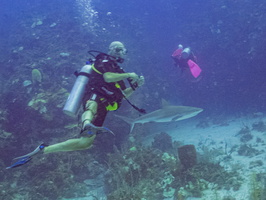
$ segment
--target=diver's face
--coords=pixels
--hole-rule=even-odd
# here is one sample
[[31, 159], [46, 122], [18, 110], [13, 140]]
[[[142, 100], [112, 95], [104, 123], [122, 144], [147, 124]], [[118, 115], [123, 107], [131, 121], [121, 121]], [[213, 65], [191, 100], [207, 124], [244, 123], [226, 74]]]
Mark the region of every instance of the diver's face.
[[117, 47], [110, 49], [110, 53], [109, 53], [110, 55], [115, 57], [124, 58], [127, 52], [126, 48], [123, 46], [117, 46]]

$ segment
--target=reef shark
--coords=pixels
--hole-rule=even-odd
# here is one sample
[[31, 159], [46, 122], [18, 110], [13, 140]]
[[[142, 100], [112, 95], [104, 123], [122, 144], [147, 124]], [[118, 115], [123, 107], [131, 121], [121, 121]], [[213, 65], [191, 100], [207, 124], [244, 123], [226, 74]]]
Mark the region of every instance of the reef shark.
[[163, 98], [162, 103], [162, 108], [149, 113], [141, 116], [135, 119], [131, 119], [123, 116], [115, 115], [118, 117], [131, 125], [130, 133], [131, 133], [135, 125], [139, 123], [142, 124], [150, 122], [171, 122], [183, 120], [188, 119], [197, 115], [204, 110], [201, 108], [186, 106], [177, 106], [171, 105], [166, 101]]

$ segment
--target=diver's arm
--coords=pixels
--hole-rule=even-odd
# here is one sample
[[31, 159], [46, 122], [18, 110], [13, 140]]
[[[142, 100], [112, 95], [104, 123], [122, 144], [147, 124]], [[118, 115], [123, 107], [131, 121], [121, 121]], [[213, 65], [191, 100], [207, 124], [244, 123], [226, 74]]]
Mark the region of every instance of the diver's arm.
[[112, 82], [117, 82], [128, 78], [132, 78], [134, 80], [138, 79], [138, 75], [135, 73], [117, 73], [107, 72], [103, 74], [103, 79], [104, 77], [105, 82], [109, 83]]
[[144, 84], [145, 80], [143, 76], [138, 76], [140, 77], [136, 80], [137, 86], [137, 87], [133, 89], [132, 87], [127, 88], [124, 90], [123, 91], [123, 92], [125, 96], [125, 97], [129, 97], [134, 91], [136, 88], [140, 87]]

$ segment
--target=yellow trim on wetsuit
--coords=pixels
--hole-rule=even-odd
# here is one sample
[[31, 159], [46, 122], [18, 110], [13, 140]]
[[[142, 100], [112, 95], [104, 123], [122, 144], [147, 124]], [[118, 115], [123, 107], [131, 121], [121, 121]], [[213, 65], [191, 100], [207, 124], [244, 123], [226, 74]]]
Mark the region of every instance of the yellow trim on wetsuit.
[[[118, 109], [118, 104], [119, 103], [115, 102], [112, 104], [114, 105], [108, 104], [108, 106], [106, 106], [106, 110], [109, 111], [113, 111]], [[106, 99], [104, 98], [99, 99], [102, 101]]]
[[107, 107], [106, 105], [106, 109], [109, 111], [113, 111], [118, 109], [118, 103], [116, 102], [114, 102], [112, 106], [110, 103]]
[[117, 88], [121, 88], [120, 84], [116, 83], [115, 86]]

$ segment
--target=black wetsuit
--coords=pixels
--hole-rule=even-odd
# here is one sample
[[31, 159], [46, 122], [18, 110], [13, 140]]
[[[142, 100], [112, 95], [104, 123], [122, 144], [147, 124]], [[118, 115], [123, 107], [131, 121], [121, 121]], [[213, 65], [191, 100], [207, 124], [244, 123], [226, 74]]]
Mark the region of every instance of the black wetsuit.
[[97, 102], [98, 106], [96, 117], [92, 123], [97, 126], [102, 126], [108, 111], [106, 107], [109, 105], [117, 104], [117, 109], [121, 105], [123, 97], [123, 93], [120, 91], [126, 89], [125, 83], [123, 80], [116, 82], [109, 83], [105, 82], [104, 77], [103, 79], [103, 74], [107, 72], [118, 73], [125, 73], [123, 69], [118, 65], [117, 61], [113, 59], [109, 56], [105, 54], [98, 54], [94, 63], [94, 69], [90, 75], [90, 79], [88, 84], [86, 88], [86, 92], [83, 101], [84, 110], [86, 110], [86, 103], [89, 99]]

